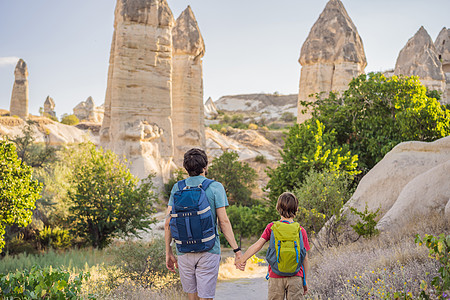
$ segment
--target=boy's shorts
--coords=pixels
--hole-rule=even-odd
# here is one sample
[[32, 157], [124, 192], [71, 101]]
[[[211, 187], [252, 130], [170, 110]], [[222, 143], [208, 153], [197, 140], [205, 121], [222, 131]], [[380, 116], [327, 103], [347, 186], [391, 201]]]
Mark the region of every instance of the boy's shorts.
[[291, 276], [293, 277], [275, 278], [269, 278], [268, 287], [268, 300], [284, 300], [286, 295], [287, 300], [303, 299], [303, 282], [302, 277], [298, 276]]
[[198, 297], [203, 298], [214, 298], [215, 294], [216, 286], [218, 275], [220, 260], [220, 254], [215, 254], [207, 252], [203, 252], [201, 253], [188, 253], [178, 256], [178, 266], [183, 290], [187, 293], [198, 293]]

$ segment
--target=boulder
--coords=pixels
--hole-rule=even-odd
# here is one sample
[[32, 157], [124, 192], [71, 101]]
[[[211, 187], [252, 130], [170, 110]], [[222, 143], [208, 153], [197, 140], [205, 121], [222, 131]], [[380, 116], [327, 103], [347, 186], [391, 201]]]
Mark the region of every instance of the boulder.
[[104, 148], [110, 149], [119, 155], [125, 155], [131, 164], [130, 168], [132, 173], [141, 178], [145, 177], [152, 172], [156, 174], [155, 182], [157, 186], [162, 186], [164, 180], [168, 180], [173, 165], [172, 108], [172, 28], [174, 24], [173, 16], [166, 0], [117, 0], [115, 12], [114, 30], [111, 48], [104, 110], [105, 110], [100, 136], [101, 143]]
[[205, 52], [205, 45], [196, 20], [189, 5], [181, 14], [178, 18], [172, 31], [173, 41], [173, 66], [172, 89], [172, 101], [173, 105], [172, 116], [173, 127], [174, 161], [178, 166], [182, 167], [184, 153], [191, 148], [205, 148], [205, 130], [203, 96], [202, 63], [202, 58]]
[[411, 39], [410, 38], [404, 47], [400, 52], [396, 62], [394, 73], [396, 75], [401, 75], [410, 76], [414, 75], [420, 77], [420, 81], [429, 89], [444, 92], [445, 88], [445, 76], [434, 43], [426, 30], [422, 26]]
[[[326, 95], [331, 91], [339, 92], [347, 89], [348, 84], [354, 77], [363, 73], [367, 63], [362, 40], [356, 28], [340, 0], [330, 0], [316, 22], [313, 26], [308, 36], [301, 49], [299, 61], [302, 67], [300, 79], [298, 101], [314, 101], [315, 97], [309, 97], [309, 95], [322, 92]], [[299, 103], [297, 120], [300, 124], [311, 116], [308, 113], [304, 114], [300, 113], [305, 108]]]
[[23, 119], [28, 118], [29, 95], [28, 80], [28, 71], [27, 66], [23, 59], [19, 59], [14, 72], [15, 76], [15, 80], [13, 86], [10, 105], [10, 112], [11, 116], [18, 116]]
[[405, 224], [418, 215], [426, 216], [432, 211], [443, 211], [449, 198], [450, 182], [449, 162], [450, 158], [450, 136], [431, 142], [407, 142], [401, 143], [395, 147], [376, 165], [363, 177], [352, 197], [345, 206], [347, 212], [349, 207], [353, 207], [362, 212], [367, 204], [368, 210], [375, 211], [380, 207], [380, 216], [379, 229], [386, 230], [395, 228], [401, 224]]

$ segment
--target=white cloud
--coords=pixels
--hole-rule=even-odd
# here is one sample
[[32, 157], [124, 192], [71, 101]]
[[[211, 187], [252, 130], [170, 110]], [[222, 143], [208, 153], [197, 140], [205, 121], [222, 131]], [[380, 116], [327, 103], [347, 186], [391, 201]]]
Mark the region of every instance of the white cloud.
[[19, 59], [18, 57], [0, 57], [0, 67], [10, 65], [15, 65]]

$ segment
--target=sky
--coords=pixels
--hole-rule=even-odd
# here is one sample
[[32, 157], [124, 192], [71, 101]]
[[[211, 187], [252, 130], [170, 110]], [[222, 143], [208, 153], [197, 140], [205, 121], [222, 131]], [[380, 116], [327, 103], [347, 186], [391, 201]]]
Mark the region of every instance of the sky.
[[[29, 74], [29, 113], [37, 115], [48, 94], [55, 100], [57, 116], [73, 113], [72, 109], [91, 95], [97, 105], [103, 104], [105, 96], [109, 58], [113, 29], [115, 0], [0, 0], [0, 109], [9, 109], [11, 95], [14, 79], [14, 69], [19, 57], [27, 63]], [[327, 0], [229, 0], [225, 1], [211, 0], [167, 0], [176, 19], [189, 4], [194, 12], [206, 45], [206, 53], [203, 59], [204, 101], [210, 97], [215, 100], [224, 95], [252, 93], [272, 93], [291, 94], [298, 93], [301, 66], [298, 62], [301, 47], [313, 25], [326, 5]], [[368, 63], [365, 72], [382, 71], [394, 68], [399, 51], [423, 24], [434, 41], [442, 27], [450, 27], [450, 0], [341, 0], [362, 38]]]

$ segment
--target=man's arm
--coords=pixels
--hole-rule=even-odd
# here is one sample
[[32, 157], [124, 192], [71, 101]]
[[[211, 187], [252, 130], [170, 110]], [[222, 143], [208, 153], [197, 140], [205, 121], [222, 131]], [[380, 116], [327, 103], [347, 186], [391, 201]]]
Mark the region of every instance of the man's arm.
[[168, 206], [167, 212], [166, 215], [166, 219], [164, 229], [165, 227], [165, 239], [166, 259], [166, 267], [170, 270], [174, 272], [176, 272], [175, 271], [174, 267], [178, 268], [177, 260], [174, 254], [173, 255], [172, 247], [170, 246], [172, 238], [169, 225], [171, 217], [170, 215], [172, 208], [172, 206]]
[[[232, 227], [228, 217], [226, 211], [225, 207], [221, 207], [216, 209], [216, 213], [218, 218], [218, 223], [226, 239], [230, 245], [233, 249], [237, 249], [238, 247], [237, 243], [235, 239]], [[235, 263], [242, 257], [242, 253], [239, 249], [239, 251], [235, 253]]]

